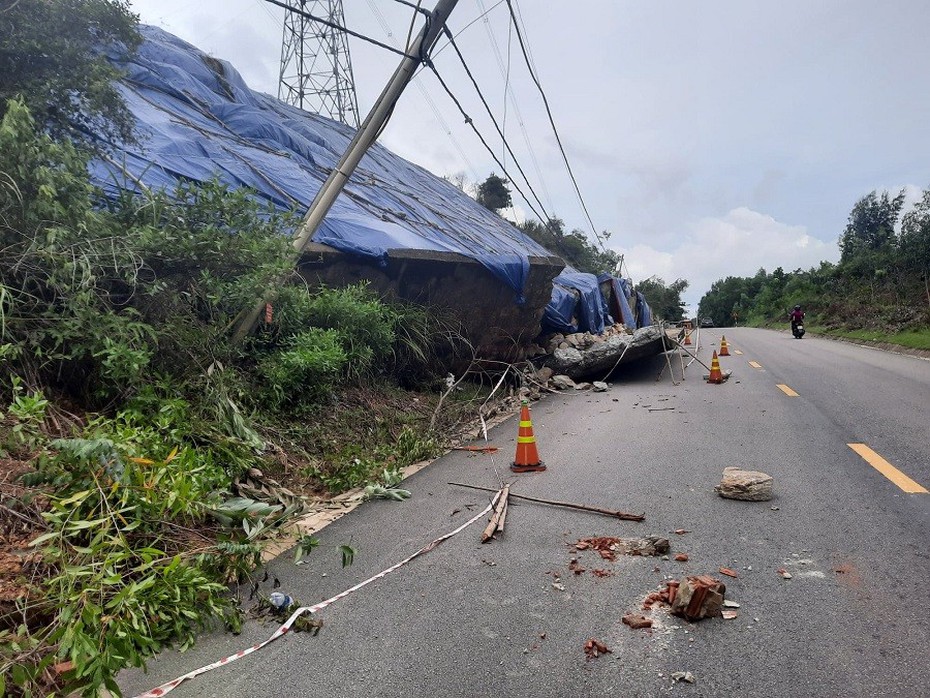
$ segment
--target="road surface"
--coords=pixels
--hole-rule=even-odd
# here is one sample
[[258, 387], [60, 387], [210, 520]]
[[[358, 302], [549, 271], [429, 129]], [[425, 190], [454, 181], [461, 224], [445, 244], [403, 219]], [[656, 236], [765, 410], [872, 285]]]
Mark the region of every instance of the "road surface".
[[[533, 428], [547, 472], [515, 476], [509, 473], [518, 425], [511, 419], [490, 433], [498, 455], [451, 453], [409, 479], [410, 501], [368, 503], [320, 532], [322, 545], [299, 567], [286, 555], [271, 565], [284, 591], [305, 602], [317, 602], [377, 573], [476, 514], [488, 501], [486, 493], [449, 486], [450, 480], [496, 487], [499, 475], [514, 482], [513, 492], [647, 514], [644, 523], [622, 522], [586, 513], [527, 503], [511, 506], [503, 536], [487, 545], [479, 544], [483, 520], [392, 574], [323, 610], [320, 635], [290, 634], [252, 655], [181, 685], [172, 695], [241, 697], [324, 696], [690, 696], [928, 696], [930, 686], [930, 495], [904, 491], [930, 487], [930, 362], [809, 336], [799, 341], [779, 332], [739, 328], [703, 331], [699, 356], [707, 364], [724, 331], [731, 354], [720, 362], [733, 376], [723, 385], [705, 384], [698, 362], [681, 372], [682, 360], [658, 358], [630, 366], [605, 393], [576, 392], [551, 396], [532, 406]], [[736, 620], [710, 619], [690, 624], [656, 608], [651, 630], [631, 630], [620, 621], [666, 578], [712, 573], [727, 583], [727, 597], [741, 604]], [[209, 634], [187, 654], [167, 653], [151, 664], [149, 673], [127, 672], [120, 679], [130, 696], [268, 637], [275, 627], [252, 622], [240, 636]], [[611, 563], [570, 545], [582, 537], [667, 535], [674, 553], [688, 553], [689, 562], [624, 556]], [[774, 476], [776, 499], [761, 503], [724, 500], [713, 489], [726, 465], [760, 469]], [[341, 570], [336, 545], [349, 542], [358, 550], [354, 566]], [[607, 644], [612, 653], [587, 660], [582, 647], [590, 637]], [[672, 673], [692, 671], [695, 684], [674, 683]], [[588, 571], [576, 576], [568, 569], [572, 556]], [[738, 571], [736, 580], [716, 574], [721, 565]]]

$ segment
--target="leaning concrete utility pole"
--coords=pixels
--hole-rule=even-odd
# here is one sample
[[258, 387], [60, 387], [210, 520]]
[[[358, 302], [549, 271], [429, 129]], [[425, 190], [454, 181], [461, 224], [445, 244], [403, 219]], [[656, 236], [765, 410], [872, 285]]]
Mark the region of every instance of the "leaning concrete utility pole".
[[[305, 248], [344, 188], [362, 158], [385, 126], [396, 103], [418, 67], [427, 56], [444, 28], [447, 20], [459, 0], [439, 0], [424, 27], [407, 48], [406, 54], [359, 129], [340, 161], [320, 188], [296, 234], [293, 245], [298, 258]], [[233, 338], [234, 342], [241, 341], [256, 325], [264, 307], [265, 301], [261, 301], [238, 326]]]

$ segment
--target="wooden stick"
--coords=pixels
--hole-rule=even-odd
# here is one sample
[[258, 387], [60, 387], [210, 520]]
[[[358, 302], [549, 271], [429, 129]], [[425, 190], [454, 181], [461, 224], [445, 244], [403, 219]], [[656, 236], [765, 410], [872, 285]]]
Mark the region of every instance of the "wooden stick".
[[[645, 514], [635, 514], [611, 510], [585, 505], [560, 501], [537, 498], [521, 495], [513, 494], [509, 494], [510, 497], [549, 505], [558, 506], [603, 514], [615, 518], [623, 520], [635, 521], [639, 522], [645, 520]], [[449, 485], [459, 486], [479, 490], [491, 492], [498, 492], [495, 489], [462, 483], [450, 482]]]
[[[503, 533], [505, 524], [506, 517], [508, 512], [509, 505], [509, 501], [505, 500], [504, 505], [499, 522], [498, 523], [497, 531]], [[508, 498], [509, 496], [509, 489], [508, 491]]]
[[501, 517], [506, 510], [507, 501], [509, 493], [509, 485], [505, 485], [500, 491], [500, 495], [494, 508], [494, 512], [488, 524], [481, 537], [481, 542], [486, 543], [490, 541], [500, 526]]

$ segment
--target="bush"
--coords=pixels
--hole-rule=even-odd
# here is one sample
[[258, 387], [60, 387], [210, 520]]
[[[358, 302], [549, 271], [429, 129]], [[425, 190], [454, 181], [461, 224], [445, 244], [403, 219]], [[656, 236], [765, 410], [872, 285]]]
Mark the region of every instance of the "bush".
[[[44, 517], [48, 530], [31, 544], [40, 550], [43, 563], [53, 572], [36, 599], [21, 609], [25, 625], [15, 637], [7, 632], [0, 655], [0, 670], [25, 692], [43, 683], [43, 669], [53, 662], [72, 661], [74, 669], [66, 674], [67, 689], [94, 695], [101, 686], [116, 691], [114, 676], [125, 666], [143, 666], [145, 659], [172, 642], [192, 643], [196, 631], [218, 616], [235, 625], [239, 618], [225, 587], [231, 561], [209, 542], [201, 551], [179, 545], [176, 526], [195, 527], [211, 519], [211, 509], [221, 505], [230, 477], [208, 454], [183, 445], [157, 458], [146, 457], [141, 446], [159, 442], [162, 437], [156, 431], [132, 430], [124, 423], [99, 421], [87, 430], [94, 437], [54, 441], [52, 454], [43, 458], [27, 485], [45, 484], [57, 493]], [[117, 441], [109, 436], [125, 435], [128, 429], [132, 438]]]
[[264, 380], [264, 389], [265, 402], [274, 409], [278, 410], [286, 406], [292, 406], [307, 402], [316, 402], [331, 392], [344, 372], [349, 358], [343, 348], [341, 334], [331, 329], [309, 328], [284, 341], [284, 348], [263, 358], [257, 367]]

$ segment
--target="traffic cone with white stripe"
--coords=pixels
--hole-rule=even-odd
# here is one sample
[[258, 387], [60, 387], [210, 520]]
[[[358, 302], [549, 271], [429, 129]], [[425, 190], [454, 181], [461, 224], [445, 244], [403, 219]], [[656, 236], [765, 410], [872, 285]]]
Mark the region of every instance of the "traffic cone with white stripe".
[[728, 349], [728, 345], [725, 336], [722, 336], [720, 344], [720, 349], [719, 356], [730, 356]]
[[539, 472], [544, 471], [546, 467], [539, 458], [532, 425], [528, 403], [524, 402], [521, 411], [515, 459], [511, 466], [511, 470], [516, 473]]
[[707, 382], [717, 384], [721, 384], [724, 382], [725, 378], [720, 366], [717, 352], [713, 351], [711, 366], [709, 375], [706, 378]]

